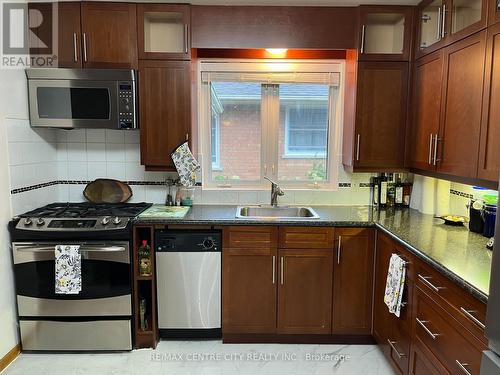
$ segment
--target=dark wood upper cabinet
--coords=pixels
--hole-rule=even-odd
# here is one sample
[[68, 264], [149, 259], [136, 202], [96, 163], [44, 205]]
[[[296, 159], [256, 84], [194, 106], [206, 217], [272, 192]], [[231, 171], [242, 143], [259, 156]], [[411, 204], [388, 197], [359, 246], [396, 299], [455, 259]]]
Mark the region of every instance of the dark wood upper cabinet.
[[413, 115], [412, 128], [410, 134], [410, 142], [409, 163], [411, 167], [421, 170], [428, 170], [433, 171], [436, 169], [434, 157], [435, 151], [435, 143], [439, 133], [443, 78], [444, 56], [443, 50], [439, 50], [416, 61], [414, 65], [413, 84], [411, 107]]
[[137, 4], [137, 23], [138, 45], [139, 59], [159, 59], [188, 60], [191, 58], [190, 15], [190, 5], [168, 4]]
[[489, 16], [489, 25], [492, 25], [496, 23], [500, 22], [500, 0], [488, 0], [489, 2], [489, 8], [488, 12]]
[[333, 314], [332, 333], [337, 334], [361, 334], [370, 335], [372, 330], [372, 310], [373, 288], [374, 256], [374, 229], [345, 228], [343, 229], [336, 229], [335, 234], [336, 241], [334, 258], [333, 304]]
[[498, 105], [500, 102], [500, 24], [495, 24], [488, 29], [485, 79], [483, 99], [483, 107], [479, 158], [478, 171], [478, 178], [497, 182], [500, 171], [500, 109]]
[[332, 249], [280, 249], [278, 268], [279, 272], [278, 299], [278, 333], [285, 334], [331, 334], [332, 304]]
[[423, 0], [417, 8], [417, 21], [416, 56], [417, 58], [450, 44], [467, 37], [485, 28], [488, 22], [487, 16], [488, 12], [489, 0]]
[[436, 155], [437, 161], [437, 171], [443, 173], [462, 177], [475, 178], [477, 173], [479, 141], [480, 134], [486, 42], [486, 30], [445, 48], [445, 75], [441, 116], [441, 124]]
[[359, 9], [359, 36], [358, 34], [360, 56], [359, 57], [360, 61], [408, 61], [410, 57], [411, 44], [413, 25], [413, 8], [401, 6], [361, 6]]
[[81, 16], [81, 7], [79, 2], [63, 2], [57, 4], [58, 8], [58, 66], [65, 68], [81, 68], [83, 65], [82, 51]]
[[225, 248], [223, 252], [222, 295], [222, 329], [224, 334], [243, 333], [275, 333], [277, 321], [276, 311], [277, 303], [277, 267], [276, 263], [277, 253], [276, 248], [264, 248], [247, 249], [233, 248]]
[[408, 71], [409, 67], [407, 62], [360, 62], [358, 68], [356, 103], [356, 115], [354, 124], [347, 122], [344, 131], [344, 143], [350, 143], [352, 153], [344, 153], [344, 164], [354, 171], [385, 170], [395, 170], [404, 169], [406, 120], [407, 112], [408, 82]]
[[182, 142], [189, 139], [191, 128], [191, 104], [190, 100], [191, 86], [189, 61], [163, 61], [153, 60], [149, 61], [141, 60], [139, 66], [139, 100], [141, 135], [141, 163], [147, 167], [158, 170], [176, 170], [170, 155]]
[[81, 5], [81, 13], [83, 56], [84, 66], [90, 68], [137, 68], [137, 36], [136, 5], [131, 3], [113, 3], [83, 2]]

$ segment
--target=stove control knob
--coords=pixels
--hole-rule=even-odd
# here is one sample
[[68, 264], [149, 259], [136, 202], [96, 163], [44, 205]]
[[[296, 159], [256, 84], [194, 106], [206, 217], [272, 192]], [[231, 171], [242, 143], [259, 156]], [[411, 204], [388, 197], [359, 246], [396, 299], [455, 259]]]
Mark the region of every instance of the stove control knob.
[[105, 217], [101, 220], [101, 224], [105, 226], [108, 224], [109, 224], [110, 220], [109, 217]]
[[113, 222], [115, 225], [119, 225], [121, 222], [122, 221], [120, 217], [115, 217], [113, 221]]
[[33, 224], [31, 223], [33, 223], [31, 218], [25, 218], [24, 220], [24, 224], [25, 226], [29, 226]]
[[39, 218], [36, 223], [37, 226], [42, 226], [46, 223], [45, 222], [43, 218]]

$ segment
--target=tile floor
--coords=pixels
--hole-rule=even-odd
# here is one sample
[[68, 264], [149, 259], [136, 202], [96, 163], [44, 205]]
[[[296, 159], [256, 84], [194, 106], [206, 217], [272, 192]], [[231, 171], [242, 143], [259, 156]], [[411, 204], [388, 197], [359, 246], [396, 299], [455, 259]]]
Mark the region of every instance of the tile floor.
[[251, 375], [258, 374], [281, 375], [304, 374], [311, 375], [330, 374], [353, 375], [391, 375], [395, 374], [379, 349], [372, 345], [280, 345], [276, 344], [258, 345], [241, 344], [237, 345], [223, 344], [219, 341], [161, 341], [156, 350], [139, 350], [125, 353], [107, 354], [21, 354], [1, 375], [161, 375]]

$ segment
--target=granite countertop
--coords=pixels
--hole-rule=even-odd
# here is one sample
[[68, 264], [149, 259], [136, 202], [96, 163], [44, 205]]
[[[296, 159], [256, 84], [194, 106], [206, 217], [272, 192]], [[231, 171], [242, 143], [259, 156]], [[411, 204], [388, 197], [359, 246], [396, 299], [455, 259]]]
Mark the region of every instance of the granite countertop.
[[455, 282], [483, 302], [487, 302], [488, 296], [492, 252], [486, 248], [487, 238], [475, 233], [470, 232], [465, 226], [457, 227], [445, 225], [442, 220], [436, 219], [431, 215], [422, 214], [412, 209], [398, 209], [374, 211], [368, 206], [312, 206], [319, 215], [320, 219], [307, 220], [295, 219], [242, 219], [236, 218], [236, 206], [194, 205], [185, 217], [181, 219], [173, 219], [142, 217], [136, 219], [136, 223], [147, 224], [219, 225], [283, 225], [356, 227], [363, 226], [379, 228], [393, 237], [404, 245], [415, 255]]

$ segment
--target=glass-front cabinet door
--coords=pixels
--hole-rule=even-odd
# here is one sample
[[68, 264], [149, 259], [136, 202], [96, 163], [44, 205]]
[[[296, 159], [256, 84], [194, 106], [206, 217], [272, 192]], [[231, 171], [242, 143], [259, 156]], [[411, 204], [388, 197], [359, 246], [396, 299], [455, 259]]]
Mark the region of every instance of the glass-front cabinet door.
[[419, 8], [419, 47], [421, 51], [428, 50], [433, 46], [437, 47], [436, 45], [444, 39], [446, 31], [445, 27], [447, 10], [445, 1], [441, 0], [430, 0], [432, 1], [427, 1], [421, 4]]
[[491, 25], [500, 22], [500, 0], [486, 0], [490, 2], [489, 3], [488, 8], [489, 6], [489, 13], [488, 11], [489, 17], [489, 25]]
[[190, 60], [190, 10], [188, 5], [164, 4], [139, 4], [137, 5], [139, 59], [165, 59], [186, 60]]
[[404, 61], [409, 59], [410, 44], [412, 27], [412, 10], [410, 7], [398, 6], [362, 6], [360, 9], [360, 46], [359, 48], [361, 61], [376, 60]]

